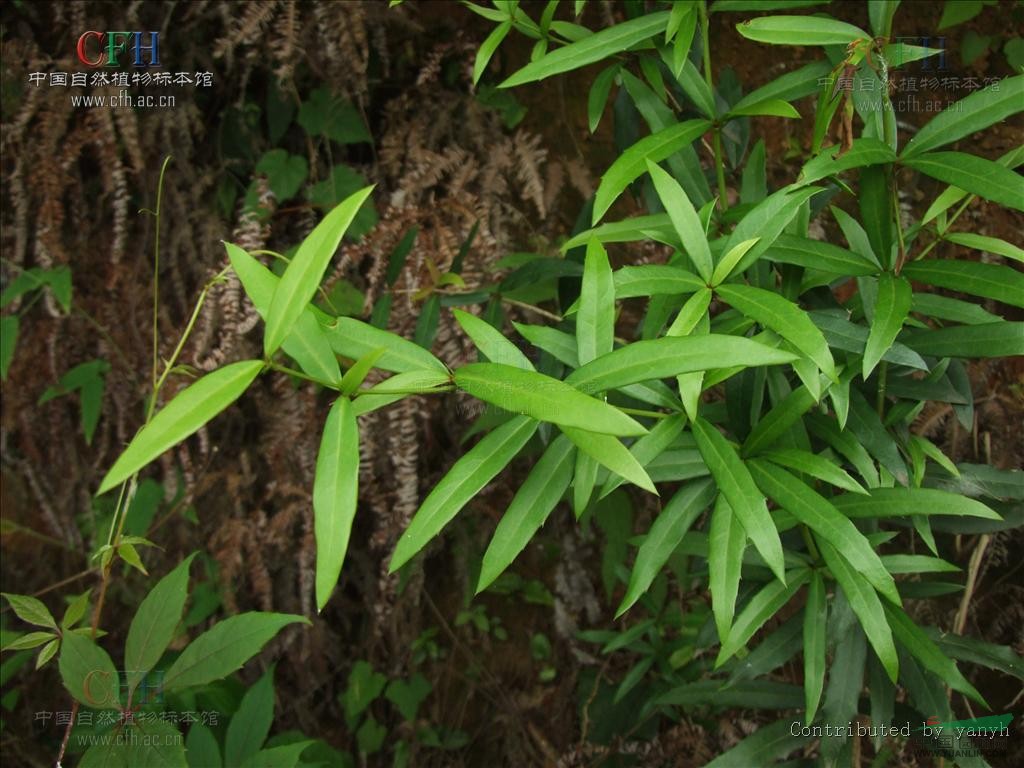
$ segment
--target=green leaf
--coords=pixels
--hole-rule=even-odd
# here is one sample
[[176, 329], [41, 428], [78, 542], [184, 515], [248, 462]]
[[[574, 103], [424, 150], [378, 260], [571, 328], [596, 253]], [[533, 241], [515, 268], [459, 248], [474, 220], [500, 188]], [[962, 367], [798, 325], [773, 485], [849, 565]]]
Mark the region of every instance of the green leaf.
[[815, 398], [806, 386], [801, 386], [787, 395], [766, 414], [757, 424], [747, 437], [742, 449], [742, 456], [756, 455], [773, 444], [790, 430], [815, 403]]
[[57, 624], [49, 611], [43, 603], [34, 597], [7, 593], [2, 593], [16, 615], [27, 623], [52, 629], [57, 631]]
[[[81, 734], [77, 738], [81, 738], [83, 743], [92, 744], [77, 764], [78, 768], [187, 768], [189, 764], [186, 757], [184, 741], [175, 725], [160, 719], [142, 720], [137, 718], [131, 725], [117, 724], [113, 730], [105, 730], [101, 727], [95, 731], [87, 727], [88, 736]], [[211, 768], [208, 763], [202, 768]]]
[[764, 454], [764, 458], [774, 463], [812, 476], [836, 487], [856, 493], [863, 494], [869, 493], [858, 482], [837, 464], [821, 456], [805, 451], [797, 449], [781, 449]]
[[61, 628], [66, 630], [73, 627], [83, 618], [88, 607], [92, 590], [90, 589], [70, 601], [60, 623]]
[[727, 303], [754, 320], [779, 334], [812, 360], [834, 382], [837, 376], [833, 359], [824, 336], [807, 314], [796, 305], [774, 292], [751, 286], [730, 284], [717, 286], [716, 291]]
[[614, 345], [615, 305], [615, 291], [611, 268], [605, 250], [598, 240], [592, 239], [587, 246], [576, 325], [578, 357], [581, 364], [587, 363], [611, 351]]
[[325, 270], [347, 228], [364, 202], [374, 190], [372, 185], [350, 196], [327, 215], [303, 241], [277, 286], [267, 316], [264, 344], [264, 353], [268, 358], [279, 348], [314, 295]]
[[351, 317], [339, 317], [332, 320], [323, 329], [332, 348], [337, 354], [354, 359], [358, 359], [379, 348], [385, 348], [385, 352], [376, 362], [376, 367], [393, 372], [402, 373], [427, 369], [447, 373], [447, 367], [426, 349], [398, 335], [378, 328]]
[[120, 709], [119, 691], [120, 687], [118, 673], [107, 653], [86, 636], [73, 632], [68, 632], [63, 635], [60, 652], [59, 667], [61, 676], [66, 688], [77, 701], [93, 709]]
[[229, 766], [241, 765], [252, 755], [259, 751], [269, 733], [274, 713], [274, 685], [273, 676], [274, 670], [272, 666], [245, 694], [228, 725], [225, 741], [225, 763]]
[[645, 434], [646, 430], [641, 424], [607, 403], [584, 394], [569, 384], [541, 374], [495, 363], [475, 363], [458, 368], [454, 373], [454, 381], [457, 386], [473, 396], [506, 410], [527, 415], [535, 419], [606, 434], [624, 436]]
[[980, 157], [960, 152], [932, 152], [925, 154], [918, 154], [903, 160], [903, 164], [929, 176], [1018, 211], [1024, 211], [1024, 189], [1020, 175], [997, 163]]
[[581, 429], [560, 425], [561, 429], [580, 450], [607, 468], [625, 479], [654, 494], [657, 492], [649, 476], [637, 460], [616, 437], [607, 434], [591, 432]]
[[856, 614], [868, 640], [882, 664], [890, 680], [895, 683], [898, 678], [899, 663], [891, 631], [884, 612], [882, 603], [872, 586], [866, 579], [825, 537], [818, 539], [818, 545], [829, 569], [842, 589], [852, 610]]
[[702, 419], [693, 421], [692, 427], [697, 446], [720, 490], [757, 550], [778, 579], [784, 579], [783, 552], [778, 532], [767, 508], [764, 495], [759, 490], [746, 465], [730, 444], [713, 425]]
[[25, 634], [8, 643], [2, 647], [2, 651], [10, 651], [32, 649], [58, 639], [54, 633], [50, 632], [41, 632], [38, 631]]
[[221, 768], [222, 764], [219, 746], [216, 738], [211, 730], [201, 722], [195, 722], [190, 726], [185, 741], [186, 754], [189, 768]]
[[936, 489], [896, 487], [871, 489], [869, 496], [857, 495], [840, 495], [830, 501], [846, 516], [854, 519], [896, 516], [923, 515], [937, 515], [966, 516], [992, 520], [1002, 520], [1001, 516], [984, 504], [969, 497]]
[[831, 0], [716, 0], [711, 6], [710, 12], [736, 12], [749, 11], [760, 12], [793, 8], [805, 8], [829, 3]]
[[525, 370], [533, 370], [533, 365], [517, 346], [510, 341], [504, 334], [489, 323], [476, 316], [458, 309], [452, 309], [456, 320], [477, 347], [491, 362], [511, 366]]
[[927, 627], [923, 630], [937, 644], [941, 651], [955, 659], [981, 665], [1014, 677], [1024, 680], [1024, 660], [1009, 647], [989, 643], [975, 638], [948, 633], [932, 627]]
[[306, 179], [308, 172], [308, 166], [305, 157], [298, 155], [290, 155], [286, 149], [274, 149], [265, 153], [256, 165], [255, 172], [266, 175], [268, 184], [277, 200], [283, 202], [295, 196]]
[[677, 80], [684, 93], [703, 115], [713, 120], [716, 116], [715, 102], [714, 97], [706, 81], [697, 70], [693, 63], [687, 57], [684, 61]]
[[0, 380], [6, 380], [13, 357], [16, 346], [19, 328], [19, 318], [15, 315], [0, 317]]
[[[804, 744], [806, 739], [800, 735], [794, 736], [791, 730], [793, 724], [791, 719], [784, 719], [771, 724], [759, 727], [754, 733], [748, 736], [707, 764], [704, 768], [748, 768], [753, 765], [759, 765], [768, 760], [777, 760], [786, 756]], [[790, 7], [800, 0], [785, 0], [785, 7]], [[718, 10], [718, 6], [729, 0], [718, 0], [711, 10]], [[824, 0], [810, 0], [808, 4], [812, 3], [817, 4]]]
[[827, 147], [804, 165], [799, 177], [799, 183], [809, 184], [850, 169], [895, 162], [896, 154], [886, 143], [874, 138], [861, 137], [854, 140], [849, 149], [845, 151], [836, 147]]
[[437, 484], [422, 504], [398, 542], [389, 566], [389, 571], [393, 572], [400, 568], [442, 530], [466, 504], [510, 462], [532, 436], [538, 427], [538, 422], [525, 416], [518, 416], [496, 428], [459, 459], [449, 471]]
[[787, 471], [755, 458], [747, 463], [756, 485], [798, 520], [812, 530], [820, 538], [833, 544], [849, 562], [871, 585], [894, 603], [899, 603], [899, 596], [892, 578], [867, 539], [832, 503]]
[[821, 720], [839, 730], [823, 740], [820, 749], [823, 760], [822, 765], [841, 766], [849, 750], [849, 738], [845, 732], [845, 726], [857, 717], [860, 698], [864, 685], [865, 670], [868, 657], [864, 631], [853, 624], [853, 616], [848, 601], [842, 599], [842, 592], [835, 598], [832, 618], [828, 628], [835, 639], [833, 658], [821, 714]]
[[773, 580], [760, 590], [748, 601], [734, 621], [728, 637], [721, 645], [719, 653], [714, 664], [716, 669], [739, 651], [761, 627], [783, 607], [809, 578], [812, 571], [805, 568], [789, 571], [785, 576], [785, 580]]
[[163, 681], [163, 689], [165, 693], [205, 684], [226, 677], [238, 669], [286, 626], [295, 623], [310, 624], [309, 620], [301, 616], [277, 613], [249, 612], [225, 618], [190, 643], [165, 673]]
[[625, 266], [614, 272], [615, 298], [622, 299], [640, 296], [671, 295], [690, 293], [706, 288], [705, 283], [696, 275], [681, 268], [664, 265]]
[[727, 251], [715, 267], [711, 280], [711, 286], [716, 287], [722, 283], [736, 271], [736, 266], [744, 257], [758, 242], [760, 238], [753, 238], [748, 240], [738, 243]]
[[697, 518], [715, 497], [716, 490], [710, 479], [692, 481], [683, 486], [664, 507], [655, 519], [638, 552], [625, 595], [616, 612], [616, 618], [622, 615], [645, 593]]
[[433, 686], [421, 674], [417, 673], [407, 681], [403, 680], [394, 680], [389, 684], [385, 693], [385, 697], [394, 704], [406, 722], [411, 723], [415, 722], [419, 707], [432, 690]]
[[302, 740], [293, 743], [262, 749], [251, 755], [241, 764], [240, 768], [298, 768], [301, 756], [313, 742], [312, 740]]
[[972, 325], [995, 323], [1001, 322], [1001, 318], [997, 315], [988, 312], [976, 304], [970, 302], [933, 294], [922, 293], [918, 292], [913, 295], [911, 311], [922, 315], [943, 320]]
[[827, 77], [831, 68], [828, 61], [821, 60], [807, 64], [792, 72], [788, 72], [747, 94], [732, 106], [732, 111], [741, 113], [748, 107], [775, 100], [789, 102], [817, 93], [819, 79]]
[[773, 116], [799, 119], [801, 114], [789, 103], [780, 99], [768, 99], [731, 108], [725, 118], [740, 116]]
[[713, 509], [708, 534], [708, 547], [709, 590], [712, 598], [712, 609], [719, 638], [727, 638], [732, 624], [740, 580], [743, 556], [747, 543], [747, 535], [738, 517], [734, 515], [724, 494], [720, 494]]
[[610, 207], [628, 186], [646, 171], [646, 164], [648, 160], [656, 163], [662, 161], [693, 142], [711, 127], [711, 122], [706, 120], [688, 120], [658, 131], [638, 141], [623, 152], [614, 162], [602, 178], [595, 196], [592, 221], [597, 224]]
[[230, 364], [206, 375], [182, 391], [139, 431], [102, 480], [97, 495], [102, 495], [130, 477], [165, 451], [193, 434], [211, 419], [240, 397], [264, 367], [262, 361], [252, 360]]
[[758, 18], [738, 24], [736, 28], [742, 36], [748, 39], [769, 44], [802, 46], [813, 45], [847, 45], [857, 40], [865, 40], [871, 37], [868, 33], [853, 25], [832, 19], [813, 16], [789, 16], [783, 15]]
[[338, 581], [346, 553], [357, 505], [359, 464], [359, 433], [355, 415], [348, 399], [342, 396], [336, 400], [329, 413], [325, 424], [317, 458], [313, 494], [315, 533], [317, 547], [316, 566], [316, 595], [318, 611], [322, 611]]
[[911, 307], [912, 295], [911, 285], [906, 279], [886, 273], [878, 278], [878, 292], [870, 332], [865, 349], [862, 367], [862, 376], [866, 380], [884, 355], [889, 349], [902, 328]]
[[1024, 249], [1000, 239], [971, 233], [954, 233], [945, 235], [945, 239], [951, 242], [981, 251], [997, 254], [1016, 261], [1024, 263]]
[[524, 548], [543, 524], [568, 487], [573, 475], [573, 445], [566, 436], [562, 435], [555, 438], [520, 487], [497, 527], [483, 558], [476, 591], [477, 595], [489, 586], [512, 562]]
[[706, 284], [710, 281], [713, 268], [712, 257], [703, 226], [695, 209], [680, 185], [667, 173], [648, 159], [647, 168], [659, 197], [667, 212], [687, 254]]
[[188, 595], [189, 569], [195, 553], [183, 560], [179, 565], [156, 584], [139, 606], [129, 628], [125, 648], [125, 673], [130, 698], [138, 685], [161, 658], [172, 640], [181, 621], [184, 608]]
[[580, 68], [623, 51], [664, 31], [671, 13], [666, 11], [645, 15], [613, 26], [551, 52], [540, 59], [529, 64], [501, 83], [500, 87], [507, 88], [544, 79], [551, 76]]
[[905, 265], [902, 273], [907, 279], [915, 280], [939, 287], [993, 299], [1009, 305], [1024, 308], [1024, 274], [1006, 265], [950, 260], [935, 260], [916, 261]]
[[960, 672], [957, 666], [905, 612], [893, 606], [883, 605], [890, 626], [896, 638], [925, 668], [939, 676], [946, 684], [985, 707], [990, 707], [981, 695]]
[[551, 354], [558, 361], [573, 368], [579, 367], [575, 338], [565, 332], [546, 326], [539, 326], [523, 324], [513, 322], [514, 326], [520, 334], [536, 347]]
[[507, 35], [512, 25], [511, 20], [506, 20], [497, 26], [488, 36], [481, 45], [478, 51], [474, 64], [472, 82], [476, 85], [486, 68], [490, 60], [498, 47]]
[[[306, 374], [330, 384], [337, 383], [341, 377], [337, 361], [329, 343], [311, 308], [305, 308], [282, 345], [285, 352], [296, 360]], [[260, 316], [265, 319], [280, 279], [262, 264], [240, 247], [229, 243], [225, 243], [230, 262], [244, 289]]]
[[932, 330], [923, 330], [905, 334], [904, 340], [907, 345], [921, 354], [939, 357], [994, 358], [1024, 355], [1024, 322], [1001, 322], [981, 325], [951, 327]]
[[565, 242], [559, 249], [563, 252], [585, 245], [594, 237], [603, 243], [628, 242], [649, 239], [672, 245], [676, 238], [675, 232], [667, 213], [635, 217], [622, 221], [606, 223], [575, 235]]
[[[309, 187], [307, 196], [311, 204], [323, 211], [330, 211], [346, 198], [367, 186], [367, 179], [354, 169], [344, 164], [336, 164], [330, 171], [326, 178]], [[373, 200], [368, 198], [359, 209], [345, 233], [346, 238], [353, 241], [358, 240], [376, 226], [379, 220]], [[362, 308], [361, 296], [355, 313], [361, 312]]]
[[597, 130], [614, 80], [621, 68], [621, 64], [613, 64], [601, 71], [594, 80], [588, 95], [588, 126], [591, 134]]
[[376, 363], [386, 351], [384, 348], [377, 348], [356, 360], [342, 378], [338, 388], [342, 395], [351, 396], [356, 392]]
[[989, 126], [1002, 121], [1020, 111], [1024, 98], [1024, 74], [1013, 77], [1005, 78], [950, 105], [919, 130], [903, 149], [901, 157], [905, 159], [915, 157], [984, 129]]
[[801, 209], [804, 203], [822, 190], [814, 186], [796, 189], [786, 187], [773, 193], [760, 202], [743, 217], [725, 242], [723, 253], [729, 253], [740, 244], [757, 237], [757, 242], [730, 272], [738, 274], [744, 271], [757, 261], [782, 233]]
[[894, 574], [956, 572], [961, 571], [958, 567], [939, 558], [922, 555], [882, 555], [881, 559], [887, 570]]
[[982, 0], [948, 0], [944, 4], [942, 15], [939, 22], [938, 30], [943, 30], [949, 27], [963, 23], [972, 19], [982, 11], [986, 3]]
[[[630, 452], [642, 466], [646, 466], [665, 451], [681, 434], [685, 424], [685, 417], [680, 413], [665, 419], [661, 419], [646, 435], [639, 438], [630, 448]], [[622, 483], [622, 477], [610, 476], [601, 488], [599, 499], [605, 498]]]
[[[824, 335], [830, 347], [862, 355], [866, 346], [869, 330], [846, 319], [846, 313], [840, 310], [837, 314], [820, 311], [809, 312], [809, 316]], [[902, 343], [897, 342], [882, 356], [883, 360], [924, 371], [930, 371], [929, 366], [919, 354]]]
[[353, 105], [342, 99], [335, 97], [327, 86], [321, 86], [310, 93], [309, 97], [300, 107], [296, 121], [310, 136], [324, 136], [341, 144], [373, 142], [360, 113]]
[[826, 658], [827, 628], [827, 608], [824, 583], [820, 573], [816, 570], [812, 574], [808, 587], [807, 599], [804, 609], [803, 640], [805, 707], [804, 723], [808, 725], [814, 721], [823, 688]]
[[581, 367], [568, 376], [565, 381], [583, 392], [590, 393], [618, 388], [643, 381], [666, 378], [680, 374], [719, 368], [748, 367], [789, 363], [797, 358], [793, 354], [764, 345], [747, 338], [717, 334], [709, 334], [699, 336], [669, 337], [633, 342]]
[[354, 728], [360, 715], [383, 693], [388, 681], [387, 677], [375, 671], [372, 665], [367, 661], [359, 660], [354, 665], [349, 675], [346, 689], [341, 698], [344, 708], [346, 721], [350, 729]]

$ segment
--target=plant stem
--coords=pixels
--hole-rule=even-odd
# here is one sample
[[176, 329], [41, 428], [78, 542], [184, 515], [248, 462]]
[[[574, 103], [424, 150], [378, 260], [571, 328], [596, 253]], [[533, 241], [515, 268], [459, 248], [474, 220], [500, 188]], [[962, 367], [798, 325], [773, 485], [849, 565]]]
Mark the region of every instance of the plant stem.
[[[721, 138], [721, 127], [716, 121], [713, 131], [713, 148], [720, 207], [721, 212], [725, 213], [728, 209], [728, 201]], [[702, 35], [702, 48], [704, 77], [709, 90], [714, 100], [714, 88], [711, 64], [709, 42], [709, 26], [707, 5], [706, 0], [698, 5]]]
[[153, 291], [152, 344], [152, 379], [154, 390], [156, 387], [159, 364], [159, 331], [158, 326], [160, 250], [160, 233], [162, 198], [165, 172], [172, 156], [168, 155], [163, 162], [160, 173], [158, 183], [156, 207], [153, 213], [155, 219], [154, 258]]
[[879, 365], [879, 371], [878, 386], [876, 406], [877, 412], [880, 418], [884, 421], [884, 412], [886, 392], [887, 370], [887, 361], [882, 360]]

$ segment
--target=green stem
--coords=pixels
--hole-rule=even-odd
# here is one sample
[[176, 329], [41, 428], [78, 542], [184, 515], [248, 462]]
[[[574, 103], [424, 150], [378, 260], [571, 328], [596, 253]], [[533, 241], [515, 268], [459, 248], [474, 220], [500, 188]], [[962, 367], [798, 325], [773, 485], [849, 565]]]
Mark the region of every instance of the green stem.
[[[721, 127], [716, 121], [713, 132], [713, 148], [720, 207], [721, 212], [725, 213], [728, 209], [728, 201], [721, 138]], [[713, 99], [714, 88], [709, 45], [709, 30], [707, 2], [700, 2], [698, 7], [700, 15], [704, 77]]]
[[961, 204], [953, 215], [948, 218], [946, 225], [941, 231], [937, 231], [937, 238], [927, 245], [914, 260], [921, 260], [933, 249], [941, 242], [945, 242], [945, 236], [949, 231], [959, 216], [963, 213], [966, 208], [977, 197], [974, 195], [969, 195]]
[[886, 392], [887, 370], [887, 361], [882, 360], [879, 365], [879, 371], [878, 386], [876, 406], [877, 412], [880, 418], [884, 421], [884, 411]]
[[800, 526], [801, 533], [807, 546], [808, 550], [815, 562], [820, 562], [821, 558], [812, 536], [806, 525], [802, 524]]
[[165, 172], [172, 158], [168, 154], [162, 165], [158, 182], [157, 199], [154, 213], [156, 233], [154, 240], [153, 306], [152, 329], [152, 381], [155, 389], [157, 383], [159, 364], [159, 330], [158, 325], [160, 250], [160, 232], [162, 200]]
[[299, 378], [322, 386], [329, 389], [337, 390], [337, 385], [325, 381], [309, 375], [305, 373], [271, 361], [267, 366], [272, 370]]
[[621, 406], [612, 406], [620, 411], [627, 414], [653, 418], [664, 419], [670, 418], [673, 414], [666, 413], [642, 409], [633, 408]]

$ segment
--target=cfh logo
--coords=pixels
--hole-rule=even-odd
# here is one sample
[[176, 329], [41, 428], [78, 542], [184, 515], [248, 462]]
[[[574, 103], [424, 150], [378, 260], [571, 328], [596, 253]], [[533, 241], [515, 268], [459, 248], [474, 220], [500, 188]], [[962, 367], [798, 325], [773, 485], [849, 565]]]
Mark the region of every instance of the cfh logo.
[[[77, 47], [77, 57], [84, 65], [92, 67], [120, 67], [119, 54], [131, 54], [132, 64], [137, 67], [159, 66], [159, 32], [110, 31], [106, 32], [88, 31], [79, 36]], [[143, 52], [148, 53], [148, 61], [144, 60]]]

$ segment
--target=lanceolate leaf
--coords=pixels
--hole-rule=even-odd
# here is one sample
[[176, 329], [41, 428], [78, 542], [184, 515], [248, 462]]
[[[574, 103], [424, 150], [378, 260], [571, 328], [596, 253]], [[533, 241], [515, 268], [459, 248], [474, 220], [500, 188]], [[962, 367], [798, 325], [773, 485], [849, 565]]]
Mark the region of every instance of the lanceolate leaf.
[[226, 677], [238, 669], [255, 654], [284, 627], [293, 623], [310, 623], [303, 616], [275, 613], [249, 612], [230, 617], [218, 623], [190, 643], [166, 672], [163, 681], [163, 690], [167, 693], [211, 682]]
[[808, 579], [811, 572], [805, 568], [788, 572], [785, 582], [778, 580], [771, 581], [749, 600], [733, 623], [729, 636], [722, 644], [715, 662], [716, 669], [742, 648], [759, 629], [786, 604]]
[[634, 144], [622, 153], [603, 176], [595, 197], [593, 213], [593, 223], [597, 224], [609, 208], [627, 187], [645, 171], [647, 161], [660, 162], [697, 139], [712, 126], [709, 120], [688, 120], [671, 126], [644, 138]]
[[878, 272], [878, 266], [856, 253], [826, 242], [785, 234], [779, 236], [773, 245], [765, 253], [764, 258], [770, 261], [801, 266], [809, 269], [832, 273], [844, 276], [864, 276], [873, 275]]
[[697, 518], [711, 502], [716, 492], [712, 480], [695, 480], [682, 487], [664, 507], [655, 519], [637, 554], [627, 590], [622, 602], [617, 610], [616, 617], [620, 616], [627, 610], [644, 594]]
[[959, 233], [946, 234], [945, 240], [974, 249], [1004, 256], [1018, 262], [1024, 263], [1024, 250], [1018, 246], [1001, 239], [972, 233]]
[[847, 45], [855, 41], [869, 39], [868, 33], [853, 25], [832, 19], [813, 16], [789, 16], [782, 15], [758, 18], [736, 25], [741, 35], [749, 39], [769, 44], [806, 46], [807, 45]]
[[834, 462], [816, 454], [797, 449], [784, 449], [769, 452], [763, 456], [769, 461], [810, 475], [832, 485], [855, 493], [864, 494], [868, 493], [854, 478]]
[[[294, 358], [305, 373], [327, 383], [337, 383], [340, 378], [338, 363], [333, 351], [311, 307], [307, 307], [297, 319], [291, 333], [285, 338], [282, 347], [286, 354]], [[240, 247], [229, 243], [224, 243], [232, 266], [244, 289], [260, 316], [265, 319], [280, 278]]]
[[169, 645], [181, 620], [188, 593], [189, 569], [194, 554], [189, 556], [156, 584], [139, 606], [129, 628], [125, 649], [125, 671], [130, 698], [137, 686], [159, 660]]
[[904, 160], [904, 164], [934, 178], [1019, 211], [1024, 211], [1024, 187], [1020, 175], [997, 163], [980, 157], [960, 152], [931, 152], [924, 154], [916, 154], [911, 158]]
[[1024, 101], [1024, 74], [1003, 79], [954, 103], [930, 120], [907, 144], [902, 153], [903, 158], [914, 157], [979, 131], [1021, 111], [1021, 105]]
[[613, 64], [604, 69], [594, 80], [588, 95], [588, 124], [591, 134], [596, 131], [601, 119], [613, 81], [621, 68], [621, 64]]
[[757, 242], [743, 257], [735, 268], [729, 271], [740, 274], [757, 261], [766, 250], [770, 247], [798, 213], [804, 202], [822, 190], [814, 186], [796, 189], [787, 187], [774, 192], [759, 203], [744, 216], [730, 235], [723, 248], [723, 252], [727, 253], [740, 244], [757, 237]]
[[459, 459], [423, 502], [396, 546], [389, 568], [392, 573], [400, 568], [442, 530], [467, 503], [509, 463], [533, 435], [539, 425], [537, 421], [524, 415], [513, 418], [490, 433]]
[[552, 442], [515, 495], [508, 509], [502, 518], [484, 555], [476, 591], [480, 592], [487, 588], [511, 563], [524, 548], [545, 521], [565, 492], [572, 478], [574, 450], [571, 442], [565, 435], [560, 435]]
[[709, 589], [711, 593], [713, 613], [720, 640], [728, 637], [732, 623], [739, 586], [743, 555], [747, 540], [746, 532], [739, 520], [734, 514], [724, 494], [720, 494], [713, 509], [709, 530], [708, 547]]
[[511, 20], [506, 20], [497, 26], [488, 36], [481, 45], [479, 49], [474, 63], [473, 76], [473, 84], [476, 85], [487, 66], [492, 56], [511, 28], [512, 24]]
[[757, 459], [747, 462], [751, 473], [758, 487], [819, 536], [835, 545], [857, 571], [892, 602], [899, 604], [900, 600], [894, 581], [864, 535], [830, 502], [787, 471]]
[[891, 681], [895, 683], [898, 678], [899, 663], [891, 631], [884, 612], [883, 606], [871, 584], [826, 539], [818, 539], [819, 548], [830, 570], [842, 589], [853, 611], [856, 615], [868, 639]]
[[937, 515], [968, 516], [993, 520], [1001, 520], [1001, 516], [981, 502], [963, 495], [935, 489], [895, 487], [871, 489], [870, 495], [841, 495], [830, 500], [845, 516], [853, 518], [864, 518], [917, 515]]
[[652, 493], [657, 493], [654, 485], [647, 473], [630, 451], [614, 436], [591, 432], [571, 427], [560, 425], [563, 431], [577, 447], [581, 451], [623, 478]]
[[612, 272], [605, 250], [598, 240], [592, 239], [587, 245], [578, 312], [576, 318], [578, 357], [581, 364], [587, 363], [611, 351], [614, 345], [615, 293]]
[[384, 348], [385, 352], [376, 362], [376, 367], [386, 370], [400, 373], [418, 370], [429, 369], [447, 372], [446, 366], [428, 351], [415, 343], [393, 333], [385, 331], [351, 317], [339, 317], [334, 319], [330, 319], [324, 329], [331, 346], [337, 354], [353, 359], [358, 359], [377, 349]]
[[958, 669], [956, 663], [940, 650], [926, 633], [902, 610], [890, 605], [883, 605], [890, 626], [897, 640], [926, 668], [937, 675], [953, 689], [961, 692], [986, 708], [990, 707], [983, 697], [967, 680]]
[[278, 284], [268, 312], [264, 342], [264, 353], [268, 358], [280, 347], [306, 306], [313, 297], [326, 268], [345, 232], [362, 205], [374, 189], [371, 185], [355, 193], [344, 200], [321, 221], [302, 243]]
[[455, 308], [453, 313], [458, 323], [481, 352], [492, 362], [516, 367], [525, 370], [533, 370], [533, 365], [517, 346], [510, 341], [503, 333], [484, 320], [469, 313]]
[[679, 184], [672, 177], [653, 162], [647, 161], [647, 167], [659, 197], [674, 226], [687, 254], [706, 284], [710, 280], [713, 268], [712, 257], [703, 226], [694, 207]]
[[756, 320], [763, 326], [769, 328], [779, 334], [812, 360], [829, 378], [836, 379], [835, 365], [824, 336], [803, 310], [774, 292], [750, 286], [728, 284], [719, 286], [715, 289], [723, 299], [744, 314]]
[[1006, 265], [949, 260], [929, 260], [908, 263], [902, 271], [902, 275], [911, 280], [915, 280], [939, 287], [993, 299], [1009, 305], [1024, 308], [1024, 274]]
[[357, 505], [359, 458], [359, 433], [355, 415], [349, 399], [341, 396], [333, 405], [326, 420], [317, 458], [313, 492], [313, 505], [317, 551], [316, 560], [316, 595], [318, 612], [323, 610], [338, 580], [344, 560]]
[[244, 694], [238, 708], [229, 722], [225, 739], [225, 763], [229, 766], [241, 766], [245, 760], [259, 751], [269, 733], [272, 724], [274, 711], [274, 693], [273, 668], [271, 668]]
[[904, 323], [911, 307], [912, 293], [911, 285], [906, 279], [886, 273], [879, 277], [877, 298], [869, 336], [866, 345], [862, 368], [862, 376], [867, 379], [878, 363], [891, 346]]
[[262, 361], [253, 360], [233, 363], [208, 374], [182, 391], [147, 424], [134, 438], [102, 480], [97, 494], [103, 494], [130, 477], [169, 448], [193, 434], [211, 419], [235, 401], [248, 387], [264, 367]]
[[670, 14], [666, 11], [646, 15], [618, 24], [551, 52], [520, 70], [504, 81], [499, 87], [506, 88], [540, 80], [561, 73], [577, 69], [614, 55], [664, 31]]
[[[686, 418], [681, 414], [677, 414], [668, 418], [660, 420], [647, 434], [639, 438], [629, 449], [632, 454], [642, 466], [646, 466], [665, 451], [680, 435], [685, 425]], [[600, 490], [599, 498], [603, 499], [622, 483], [622, 478], [611, 475]]]
[[816, 571], [812, 574], [808, 587], [807, 599], [804, 609], [803, 642], [804, 669], [805, 709], [804, 723], [808, 725], [814, 721], [823, 688], [826, 657], [826, 648], [827, 608], [824, 583], [820, 573]]
[[720, 491], [725, 497], [733, 511], [756, 548], [778, 579], [784, 579], [782, 546], [774, 523], [768, 511], [764, 496], [757, 487], [746, 466], [729, 443], [714, 426], [702, 419], [696, 419], [692, 426], [697, 445]]
[[888, 145], [878, 139], [862, 137], [854, 140], [850, 148], [845, 151], [833, 146], [825, 149], [805, 164], [799, 176], [799, 183], [808, 184], [850, 169], [876, 164], [889, 163], [896, 161], [896, 154]]
[[949, 327], [940, 329], [915, 331], [904, 335], [905, 344], [920, 354], [942, 357], [973, 358], [1007, 357], [1024, 355], [1024, 322], [1000, 322], [977, 325]]
[[506, 410], [527, 415], [535, 419], [606, 434], [626, 436], [646, 433], [644, 427], [632, 418], [601, 400], [584, 394], [569, 384], [542, 374], [495, 363], [474, 363], [455, 370], [454, 379], [456, 386], [477, 398]]
[[641, 265], [624, 267], [614, 272], [615, 298], [621, 299], [639, 296], [672, 295], [691, 293], [705, 288], [705, 283], [696, 275], [680, 268], [666, 265]]
[[613, 389], [638, 382], [669, 377], [684, 373], [720, 368], [781, 364], [791, 362], [796, 358], [793, 354], [741, 337], [716, 334], [698, 336], [668, 337], [635, 342], [612, 352], [576, 370], [565, 381], [583, 392], [591, 393]]

